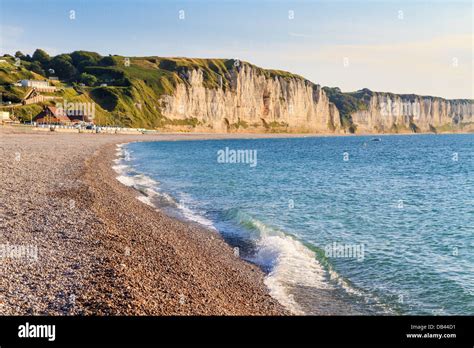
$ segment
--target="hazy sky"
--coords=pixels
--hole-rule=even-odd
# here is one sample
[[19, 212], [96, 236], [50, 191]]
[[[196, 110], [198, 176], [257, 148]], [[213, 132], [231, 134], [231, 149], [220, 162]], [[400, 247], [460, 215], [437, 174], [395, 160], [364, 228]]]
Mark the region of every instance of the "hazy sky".
[[53, 54], [82, 50], [96, 51], [102, 54], [118, 54], [128, 56], [141, 56], [145, 55], [232, 58], [238, 58], [266, 68], [286, 70], [296, 73], [324, 86], [338, 86], [344, 91], [354, 91], [365, 87], [374, 90], [440, 96], [450, 98], [474, 98], [473, 65], [473, 7], [470, 1], [218, 1], [98, 0], [0, 0], [0, 53], [13, 53], [19, 50], [30, 54], [37, 48], [42, 48]]

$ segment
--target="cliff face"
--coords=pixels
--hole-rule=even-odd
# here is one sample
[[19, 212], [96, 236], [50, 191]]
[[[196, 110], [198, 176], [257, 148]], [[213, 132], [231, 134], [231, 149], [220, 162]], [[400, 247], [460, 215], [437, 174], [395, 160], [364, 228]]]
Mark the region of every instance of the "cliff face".
[[210, 88], [205, 86], [205, 77], [201, 69], [190, 69], [180, 75], [181, 80], [171, 95], [163, 95], [160, 100], [162, 115], [171, 120], [195, 119], [202, 128], [216, 131], [259, 130], [298, 132], [384, 132], [388, 133], [403, 132], [453, 131], [460, 130], [467, 125], [467, 131], [474, 123], [474, 104], [469, 100], [450, 100], [434, 97], [373, 92], [366, 89], [351, 93], [343, 93], [338, 89], [323, 88], [295, 75], [269, 74], [262, 70], [244, 62], [240, 67], [232, 69], [224, 76], [220, 78], [218, 87]]
[[459, 130], [465, 125], [474, 122], [474, 104], [469, 100], [448, 100], [440, 98], [411, 95], [400, 95], [372, 92], [370, 98], [366, 104], [365, 110], [359, 110], [351, 113], [353, 123], [356, 125], [358, 132], [363, 131], [369, 132], [373, 131], [384, 132], [391, 132], [403, 129], [407, 129], [425, 132], [438, 129]]
[[[97, 104], [95, 122], [100, 125], [115, 125], [153, 129], [163, 129], [184, 131], [253, 132], [370, 133], [374, 132], [395, 133], [401, 132], [474, 131], [474, 100], [448, 100], [436, 97], [375, 92], [365, 89], [354, 92], [343, 92], [338, 88], [322, 87], [297, 75], [283, 71], [262, 69], [249, 63], [231, 59], [220, 59], [145, 57], [102, 56], [94, 52], [77, 51], [61, 56], [69, 57], [77, 72], [75, 76], [64, 77], [66, 82], [74, 81], [83, 84], [67, 90], [68, 102], [93, 102]], [[22, 60], [20, 68], [16, 67], [14, 56], [5, 57], [0, 74], [0, 92], [6, 102], [19, 103], [24, 95], [24, 90], [10, 86], [20, 78], [33, 78], [42, 80], [46, 78], [34, 72], [42, 62]], [[32, 111], [26, 105], [17, 108], [16, 114], [22, 119], [29, 120]], [[84, 72], [95, 77], [95, 81], [86, 80], [88, 86], [84, 85], [81, 77]], [[42, 108], [47, 103], [43, 98], [35, 107]], [[41, 67], [43, 72], [52, 67], [45, 63]], [[58, 93], [55, 97], [63, 98], [64, 93]]]
[[162, 115], [170, 119], [185, 119], [194, 118], [198, 120], [201, 125], [215, 131], [225, 131], [239, 129], [256, 129], [260, 128], [289, 131], [326, 132], [341, 129], [340, 117], [337, 109], [329, 100], [321, 87], [302, 78], [274, 75], [270, 76], [266, 75], [260, 70], [244, 63], [239, 67], [231, 70], [226, 77], [227, 83], [220, 82], [220, 86], [216, 88], [205, 88], [204, 83], [204, 78], [202, 70], [196, 69], [188, 70], [183, 78], [184, 82], [177, 85], [173, 94], [162, 96], [160, 103]]

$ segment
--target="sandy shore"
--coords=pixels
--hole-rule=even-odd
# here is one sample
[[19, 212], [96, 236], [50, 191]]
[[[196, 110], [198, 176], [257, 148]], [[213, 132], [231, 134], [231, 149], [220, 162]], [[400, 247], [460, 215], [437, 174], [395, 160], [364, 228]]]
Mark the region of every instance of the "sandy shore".
[[[277, 315], [286, 313], [282, 307], [268, 295], [260, 269], [234, 256], [233, 251], [217, 233], [169, 217], [138, 201], [134, 190], [119, 183], [111, 167], [118, 143], [134, 141], [256, 137], [258, 135], [240, 135], [198, 134], [145, 136], [39, 133], [0, 128], [0, 269], [0, 315], [188, 315]], [[262, 135], [273, 137], [282, 135]]]

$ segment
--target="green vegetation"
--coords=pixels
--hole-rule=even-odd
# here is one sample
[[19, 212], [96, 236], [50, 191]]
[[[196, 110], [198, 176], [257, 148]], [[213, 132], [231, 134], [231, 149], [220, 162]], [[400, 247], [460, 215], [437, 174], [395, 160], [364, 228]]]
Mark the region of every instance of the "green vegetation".
[[98, 79], [94, 75], [86, 73], [82, 73], [80, 76], [80, 82], [88, 86], [93, 86], [97, 84]]
[[[4, 101], [19, 104], [27, 91], [23, 88], [12, 86], [21, 79], [32, 79], [45, 80], [49, 76], [57, 76], [61, 82], [56, 84], [59, 89], [54, 93], [42, 93], [64, 98], [70, 101], [96, 102], [97, 123], [114, 124], [133, 127], [148, 128], [162, 127], [166, 125], [195, 127], [200, 125], [197, 119], [189, 118], [178, 120], [167, 119], [161, 114], [159, 101], [163, 95], [172, 95], [178, 84], [190, 84], [190, 74], [194, 69], [202, 72], [203, 85], [210, 89], [221, 88], [225, 90], [231, 87], [232, 76], [241, 69], [247, 66], [269, 78], [279, 78], [287, 81], [294, 78], [302, 79], [300, 76], [279, 70], [266, 70], [242, 61], [231, 59], [210, 59], [143, 57], [102, 56], [98, 53], [86, 51], [76, 51], [51, 57], [45, 50], [37, 49], [32, 57], [26, 56], [21, 52], [16, 52], [15, 57], [6, 55], [2, 56], [8, 63], [0, 65], [0, 92]], [[287, 124], [273, 123], [263, 125], [271, 132], [286, 128]], [[228, 125], [228, 129], [245, 129], [250, 126], [245, 122], [240, 120], [236, 124]], [[26, 117], [31, 110], [21, 105], [19, 114]], [[53, 100], [48, 104], [37, 104], [36, 107], [53, 104]], [[15, 66], [15, 58], [20, 60], [19, 66]]]
[[44, 50], [38, 49], [36, 49], [32, 57], [32, 60], [42, 65], [40, 66], [44, 66], [48, 65], [51, 60], [51, 58]]
[[[454, 128], [452, 124], [444, 124], [446, 125], [439, 126], [435, 128], [435, 133], [452, 132], [455, 127]], [[430, 131], [433, 131], [430, 125]], [[461, 129], [465, 127], [460, 127]]]
[[29, 79], [42, 78], [38, 74], [28, 69], [32, 64], [29, 62], [25, 62], [25, 64], [18, 66], [15, 65], [15, 59], [12, 57], [2, 57], [7, 62], [0, 64], [0, 88], [1, 100], [4, 102], [19, 103], [23, 97], [25, 92], [22, 88], [14, 86], [12, 85], [20, 80], [25, 79]]
[[111, 88], [100, 87], [92, 90], [90, 94], [91, 98], [104, 109], [108, 111], [113, 111], [116, 107], [119, 101], [119, 93], [117, 93], [115, 89]]
[[263, 125], [265, 128], [267, 132], [273, 133], [277, 133], [286, 132], [288, 128], [289, 125], [287, 123], [283, 122], [271, 121], [273, 122], [265, 122], [262, 118]]
[[16, 66], [14, 65], [15, 63], [14, 59], [5, 58], [1, 58], [7, 61], [4, 63], [0, 64], [0, 85], [4, 86], [7, 85], [12, 84], [22, 79], [30, 79], [35, 77], [35, 74], [27, 69], [31, 64]]
[[73, 64], [72, 58], [68, 54], [63, 54], [55, 57], [50, 61], [46, 64], [42, 64], [42, 68], [43, 67], [54, 70], [55, 74], [63, 80], [68, 80], [73, 79], [77, 73], [77, 69]]
[[409, 124], [409, 129], [414, 133], [419, 133], [420, 131], [419, 127], [415, 124], [415, 123], [411, 122]]
[[[221, 88], [225, 91], [234, 87], [232, 82], [237, 72], [248, 67], [267, 78], [276, 79], [283, 85], [294, 78], [305, 84], [311, 83], [298, 75], [284, 71], [263, 69], [247, 62], [230, 59], [166, 58], [153, 56], [147, 57], [124, 57], [116, 55], [103, 56], [95, 52], [80, 51], [52, 56], [38, 48], [31, 57], [19, 51], [13, 56], [4, 54], [0, 66], [0, 90], [2, 101], [18, 105], [25, 96], [27, 89], [13, 85], [21, 79], [45, 80], [55, 75], [60, 81], [48, 80], [58, 88], [54, 93], [41, 92], [42, 94], [67, 99], [68, 102], [96, 102], [96, 124], [117, 125], [142, 128], [155, 128], [169, 125], [196, 127], [201, 125], [196, 118], [170, 120], [160, 113], [164, 103], [163, 95], [172, 95], [179, 84], [190, 85], [191, 72], [200, 70], [204, 87], [211, 89]], [[374, 92], [367, 89], [345, 94], [338, 88], [323, 87], [330, 102], [334, 103], [339, 111], [342, 124], [346, 131], [352, 133], [357, 132], [357, 126], [353, 121], [351, 116], [355, 111], [367, 110]], [[288, 131], [288, 124], [281, 122], [267, 122], [263, 120], [250, 125], [241, 119], [231, 125], [228, 120], [224, 120], [229, 130], [239, 130], [251, 127], [263, 127], [270, 132]], [[47, 103], [31, 106], [15, 106], [15, 111], [20, 119], [28, 119], [29, 113], [45, 105], [54, 105], [54, 101], [50, 99]], [[390, 130], [396, 132], [406, 130], [394, 124]], [[393, 93], [376, 93], [379, 95], [396, 97]], [[405, 99], [416, 99], [416, 95], [403, 95]], [[328, 121], [328, 129], [335, 130], [335, 125]], [[419, 131], [416, 125], [410, 126], [413, 132]]]
[[351, 133], [355, 133], [356, 129], [356, 126], [353, 122], [351, 115], [354, 112], [362, 110], [367, 110], [370, 99], [373, 93], [369, 89], [364, 89], [356, 92], [348, 93], [343, 93], [339, 88], [323, 87], [323, 89], [326, 94], [331, 102], [335, 104], [339, 111], [341, 119], [342, 126], [346, 129]]
[[230, 130], [231, 129], [235, 129], [237, 130], [241, 128], [243, 129], [247, 129], [249, 127], [248, 123], [244, 121], [239, 119], [238, 122], [229, 125]]
[[173, 120], [169, 119], [168, 119], [167, 118], [163, 121], [163, 125], [185, 126], [188, 126], [195, 127], [201, 124], [197, 118], [174, 119]]
[[237, 67], [234, 60], [212, 59], [202, 59], [180, 58], [170, 58], [162, 59], [156, 58], [155, 61], [158, 67], [166, 71], [175, 73], [181, 81], [187, 83], [187, 76], [191, 70], [201, 70], [203, 74], [203, 85], [208, 88], [225, 88], [229, 87], [229, 80], [233, 69]]
[[25, 122], [30, 122], [34, 116], [35, 116], [41, 111], [43, 107], [40, 105], [34, 104], [30, 104], [32, 105], [26, 105], [20, 108], [14, 109], [13, 113], [14, 119], [15, 117], [18, 121]]

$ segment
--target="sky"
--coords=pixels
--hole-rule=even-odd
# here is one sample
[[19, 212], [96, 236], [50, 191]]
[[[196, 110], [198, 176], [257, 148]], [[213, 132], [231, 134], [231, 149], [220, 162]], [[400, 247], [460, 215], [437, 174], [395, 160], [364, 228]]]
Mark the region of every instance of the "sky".
[[345, 91], [353, 91], [365, 88], [377, 91], [430, 95], [448, 98], [474, 98], [473, 66], [474, 62], [473, 6], [471, 1], [418, 1], [398, 0], [376, 1], [361, 0], [311, 1], [264, 1], [252, 0], [225, 1], [92, 0], [0, 0], [0, 54], [13, 54], [18, 50], [31, 55], [36, 48], [42, 48], [52, 55], [80, 50], [96, 51], [104, 55], [115, 54], [126, 56], [176, 56], [210, 58], [237, 58], [265, 68], [284, 70], [301, 75], [315, 83], [325, 86], [338, 87]]

